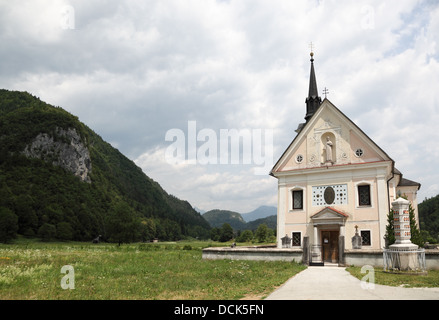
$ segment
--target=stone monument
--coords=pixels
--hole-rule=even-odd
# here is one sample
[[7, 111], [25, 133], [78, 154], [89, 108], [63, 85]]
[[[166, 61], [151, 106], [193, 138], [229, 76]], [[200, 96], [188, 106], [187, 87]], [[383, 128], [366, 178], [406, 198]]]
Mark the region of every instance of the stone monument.
[[395, 243], [389, 246], [389, 249], [384, 249], [383, 254], [385, 271], [402, 271], [425, 272], [425, 252], [423, 249], [419, 249], [417, 245], [411, 242], [411, 235], [409, 211], [409, 201], [400, 197], [393, 202], [392, 201], [392, 206], [394, 222]]
[[356, 229], [354, 237], [352, 237], [352, 248], [355, 249], [361, 249], [362, 247], [362, 241], [361, 237], [358, 232], [358, 227], [356, 224], [355, 229]]
[[418, 249], [418, 246], [412, 243], [411, 240], [410, 217], [409, 216], [409, 201], [404, 199], [400, 197], [392, 203], [394, 223], [395, 243], [389, 246], [390, 249], [399, 250], [414, 250]]
[[287, 235], [284, 236], [286, 237], [281, 238], [282, 244], [282, 248], [291, 248], [291, 241], [292, 239]]

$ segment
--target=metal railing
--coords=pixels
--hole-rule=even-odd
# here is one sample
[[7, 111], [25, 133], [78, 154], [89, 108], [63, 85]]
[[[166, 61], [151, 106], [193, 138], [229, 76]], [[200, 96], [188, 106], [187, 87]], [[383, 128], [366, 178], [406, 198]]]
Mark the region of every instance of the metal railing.
[[407, 250], [383, 249], [383, 270], [386, 272], [398, 272], [421, 273], [425, 273], [426, 271], [425, 250], [421, 248], [417, 249], [411, 249]]

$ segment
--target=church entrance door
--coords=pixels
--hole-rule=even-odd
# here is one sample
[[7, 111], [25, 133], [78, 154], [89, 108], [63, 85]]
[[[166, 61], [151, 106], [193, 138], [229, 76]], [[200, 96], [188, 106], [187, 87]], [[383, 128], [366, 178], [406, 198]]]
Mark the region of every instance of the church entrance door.
[[338, 263], [338, 259], [339, 255], [338, 249], [339, 231], [322, 231], [322, 236], [323, 260], [324, 262], [333, 263]]

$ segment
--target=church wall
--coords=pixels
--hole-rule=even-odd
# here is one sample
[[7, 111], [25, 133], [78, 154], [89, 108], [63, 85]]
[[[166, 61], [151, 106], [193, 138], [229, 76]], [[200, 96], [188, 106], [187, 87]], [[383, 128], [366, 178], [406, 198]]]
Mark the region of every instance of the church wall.
[[[294, 152], [295, 153], [291, 154], [289, 159], [284, 166], [281, 167], [280, 170], [284, 171], [300, 169], [305, 169], [307, 166], [307, 147], [306, 143], [302, 140], [299, 144], [297, 148]], [[301, 158], [302, 156], [301, 161], [298, 161], [298, 157], [300, 154]]]
[[[283, 222], [283, 226], [278, 227], [278, 239], [288, 234], [290, 238], [293, 232], [301, 232], [302, 240], [307, 235], [311, 241], [314, 237], [314, 228], [311, 217], [329, 205], [313, 205], [313, 187], [333, 185], [346, 185], [348, 198], [346, 203], [330, 205], [335, 209], [345, 213], [350, 216], [346, 219], [345, 232], [345, 249], [352, 249], [351, 240], [355, 233], [355, 225], [359, 225], [359, 230], [368, 230], [372, 238], [369, 249], [379, 249], [383, 246], [380, 239], [384, 236], [383, 231], [387, 222], [388, 206], [388, 193], [386, 189], [384, 195], [379, 194], [380, 188], [377, 182], [377, 176], [388, 170], [389, 162], [383, 162], [372, 164], [365, 164], [360, 167], [344, 167], [337, 168], [333, 167], [325, 170], [302, 172], [294, 172], [279, 179], [279, 191], [280, 199], [278, 211], [283, 216], [278, 220]], [[365, 184], [369, 185], [371, 193], [371, 206], [359, 206], [357, 186]], [[293, 210], [292, 201], [292, 190], [303, 190], [303, 208]], [[384, 181], [381, 177], [381, 189]], [[380, 221], [384, 216], [384, 221]], [[387, 184], [383, 185], [387, 188]]]
[[[377, 152], [370, 146], [361, 139], [360, 140], [359, 136], [352, 131], [350, 131], [350, 139], [351, 143], [350, 146], [351, 154], [350, 158], [352, 163], [361, 163], [379, 161], [383, 160], [383, 158], [377, 154]], [[357, 156], [356, 152], [361, 148], [362, 154]]]

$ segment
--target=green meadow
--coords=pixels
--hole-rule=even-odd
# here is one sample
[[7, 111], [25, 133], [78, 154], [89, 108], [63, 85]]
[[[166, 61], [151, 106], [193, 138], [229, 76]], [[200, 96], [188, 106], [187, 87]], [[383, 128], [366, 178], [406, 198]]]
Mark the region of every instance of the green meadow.
[[[20, 241], [14, 244], [0, 245], [0, 299], [75, 300], [123, 300], [152, 299], [169, 300], [177, 299], [192, 300], [214, 300], [259, 299], [263, 298], [291, 277], [307, 267], [299, 264], [288, 262], [240, 261], [224, 260], [202, 260], [202, 249], [216, 244], [206, 242], [150, 243], [124, 244], [120, 245], [103, 243], [98, 244], [84, 243], [52, 243]], [[75, 274], [62, 273], [61, 268], [67, 265], [72, 266]], [[62, 289], [62, 281], [75, 287], [73, 289]], [[74, 278], [74, 283], [65, 281], [70, 276]]]
[[[420, 287], [439, 287], [439, 270], [428, 270], [426, 274], [408, 274], [403, 272], [401, 273], [391, 273], [383, 271], [383, 268], [374, 268], [374, 277], [375, 283], [383, 285], [392, 286], [405, 287], [409, 288]], [[365, 273], [362, 273], [360, 267], [355, 267], [351, 266], [346, 269], [352, 275], [356, 277], [361, 280], [365, 275]]]

